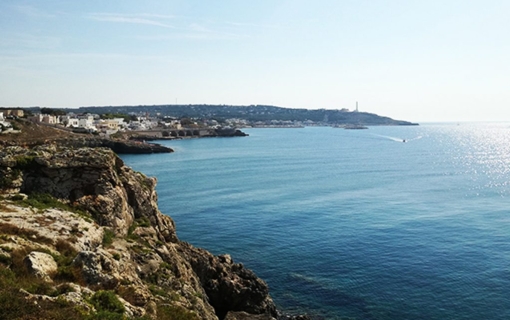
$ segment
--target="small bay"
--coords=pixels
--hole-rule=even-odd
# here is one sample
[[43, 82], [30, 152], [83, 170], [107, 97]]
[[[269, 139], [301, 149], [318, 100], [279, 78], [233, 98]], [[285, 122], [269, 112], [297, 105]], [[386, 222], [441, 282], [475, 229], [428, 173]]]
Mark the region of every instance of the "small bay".
[[173, 154], [122, 155], [126, 164], [158, 180], [159, 209], [175, 220], [179, 238], [217, 254], [230, 253], [236, 262], [241, 262], [269, 284], [272, 297], [282, 310], [307, 313], [329, 319], [510, 319], [510, 123], [463, 124], [430, 124], [406, 127], [371, 127], [367, 130], [348, 130], [325, 127], [313, 127], [286, 129], [242, 129], [251, 136], [239, 138], [212, 138], [166, 141], [160, 143], [175, 149]]

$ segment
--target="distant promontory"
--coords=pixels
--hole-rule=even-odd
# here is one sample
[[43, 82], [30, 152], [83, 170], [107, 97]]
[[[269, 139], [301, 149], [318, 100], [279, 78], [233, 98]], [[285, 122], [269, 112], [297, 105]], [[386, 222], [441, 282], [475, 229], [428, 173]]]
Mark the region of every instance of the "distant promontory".
[[[336, 110], [326, 109], [309, 109], [287, 108], [264, 105], [254, 105], [244, 106], [222, 105], [195, 104], [197, 105], [150, 105], [128, 106], [97, 106], [81, 107], [73, 111], [79, 113], [105, 113], [146, 114], [157, 115], [161, 117], [214, 119], [219, 121], [223, 121], [229, 119], [235, 119], [239, 120], [238, 127], [250, 127], [278, 125], [283, 126], [294, 126], [325, 125], [334, 126], [352, 124], [369, 126], [410, 125], [417, 125], [417, 123], [401, 120], [395, 120], [391, 118], [371, 113], [358, 111], [352, 111], [345, 109]], [[73, 110], [68, 108], [65, 110]]]

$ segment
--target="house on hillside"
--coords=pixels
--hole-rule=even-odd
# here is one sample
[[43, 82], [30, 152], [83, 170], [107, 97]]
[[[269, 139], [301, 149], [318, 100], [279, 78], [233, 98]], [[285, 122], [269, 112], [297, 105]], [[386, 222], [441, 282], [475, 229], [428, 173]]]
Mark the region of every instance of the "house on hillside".
[[94, 125], [94, 121], [92, 116], [88, 117], [80, 117], [78, 120], [78, 127], [81, 128], [88, 129], [86, 130], [92, 129], [96, 129], [96, 127]]
[[21, 109], [6, 109], [2, 111], [5, 117], [11, 116], [14, 117], [23, 117], [24, 115], [24, 111]]
[[167, 122], [163, 122], [163, 126], [166, 128], [176, 129], [178, 130], [182, 129], [182, 127], [180, 121], [181, 120], [171, 120]]
[[64, 126], [74, 128], [78, 128], [79, 126], [79, 119], [74, 115], [69, 114], [67, 115], [61, 116], [61, 122]]
[[116, 118], [112, 119], [112, 120], [117, 122], [118, 126], [119, 131], [121, 129], [125, 129], [127, 128], [127, 124], [124, 119], [125, 118]]
[[11, 115], [15, 116], [16, 117], [23, 117], [24, 115], [24, 111], [21, 109], [15, 109], [11, 111]]
[[37, 123], [54, 124], [59, 124], [60, 122], [60, 118], [57, 116], [50, 115], [46, 114], [38, 114], [29, 118], [29, 120]]
[[129, 129], [132, 130], [136, 131], [141, 130], [147, 130], [147, 128], [139, 121], [130, 121], [130, 122], [128, 126]]
[[3, 112], [0, 112], [0, 132], [12, 130], [12, 126], [10, 122], [6, 121], [4, 117]]
[[119, 129], [119, 123], [117, 120], [111, 119], [106, 119], [104, 120], [99, 120], [96, 122], [96, 126], [100, 131], [112, 134], [118, 131]]

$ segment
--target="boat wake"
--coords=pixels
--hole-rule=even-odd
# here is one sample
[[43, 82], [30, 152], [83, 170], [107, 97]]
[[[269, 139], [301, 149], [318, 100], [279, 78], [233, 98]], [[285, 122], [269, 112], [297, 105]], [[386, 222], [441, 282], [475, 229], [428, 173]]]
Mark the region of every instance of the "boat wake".
[[422, 137], [423, 136], [419, 136], [409, 139], [405, 138], [401, 138], [397, 137], [387, 136], [375, 134], [372, 135], [383, 138], [397, 142], [403, 142], [405, 143], [421, 139]]

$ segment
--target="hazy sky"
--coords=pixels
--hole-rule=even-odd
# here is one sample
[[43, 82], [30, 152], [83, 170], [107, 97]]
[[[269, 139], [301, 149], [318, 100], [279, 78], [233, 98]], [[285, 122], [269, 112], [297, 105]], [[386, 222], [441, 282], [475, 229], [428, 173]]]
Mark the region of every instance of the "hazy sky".
[[409, 121], [441, 121], [510, 120], [510, 1], [506, 0], [258, 0], [124, 0], [120, 1], [88, 0], [0, 0], [0, 106], [34, 106], [73, 107], [97, 105], [208, 104], [227, 104], [240, 105], [263, 104], [297, 108], [353, 109], [358, 100], [360, 110]]

